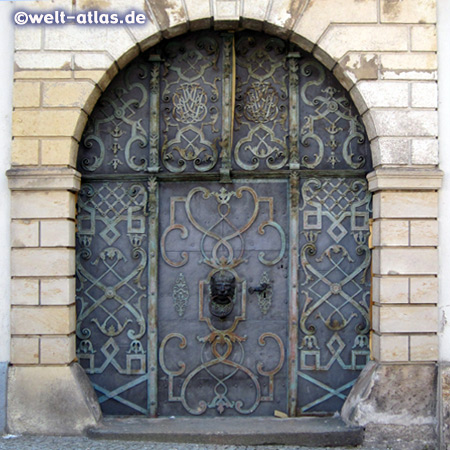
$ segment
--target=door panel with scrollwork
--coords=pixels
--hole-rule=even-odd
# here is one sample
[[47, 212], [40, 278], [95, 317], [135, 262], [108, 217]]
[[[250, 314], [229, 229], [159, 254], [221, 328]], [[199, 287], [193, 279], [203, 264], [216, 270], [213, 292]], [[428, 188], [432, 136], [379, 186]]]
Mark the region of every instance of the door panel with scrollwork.
[[[285, 180], [260, 183], [236, 183], [228, 185], [216, 183], [165, 183], [160, 194], [160, 217], [161, 249], [159, 282], [160, 294], [158, 313], [160, 375], [158, 384], [159, 398], [159, 415], [230, 415], [243, 414], [272, 415], [275, 409], [285, 410], [287, 387], [285, 352], [287, 339], [288, 281], [287, 237], [288, 206]], [[228, 285], [228, 302], [216, 301], [216, 278], [225, 278]]]

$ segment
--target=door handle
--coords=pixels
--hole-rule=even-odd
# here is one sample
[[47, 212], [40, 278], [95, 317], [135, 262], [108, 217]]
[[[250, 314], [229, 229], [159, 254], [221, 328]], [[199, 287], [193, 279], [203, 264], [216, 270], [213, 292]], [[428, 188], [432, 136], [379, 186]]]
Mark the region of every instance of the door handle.
[[266, 283], [262, 283], [261, 285], [254, 287], [249, 287], [248, 290], [249, 293], [252, 294], [256, 292], [257, 293], [261, 293], [263, 292], [270, 287], [270, 284]]

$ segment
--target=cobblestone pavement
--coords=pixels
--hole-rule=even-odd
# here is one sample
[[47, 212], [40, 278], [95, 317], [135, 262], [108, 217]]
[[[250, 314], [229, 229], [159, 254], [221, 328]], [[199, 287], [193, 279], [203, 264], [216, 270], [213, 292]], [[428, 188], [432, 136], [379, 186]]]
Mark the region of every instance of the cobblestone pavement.
[[[129, 441], [92, 440], [85, 437], [58, 437], [28, 436], [14, 436], [7, 435], [0, 438], [0, 450], [324, 450], [324, 448], [281, 446], [231, 446], [188, 444], [179, 444], [157, 443]], [[367, 450], [396, 450], [393, 448], [384, 446], [382, 447], [363, 446], [356, 449]], [[349, 447], [336, 447], [332, 450], [349, 450]]]

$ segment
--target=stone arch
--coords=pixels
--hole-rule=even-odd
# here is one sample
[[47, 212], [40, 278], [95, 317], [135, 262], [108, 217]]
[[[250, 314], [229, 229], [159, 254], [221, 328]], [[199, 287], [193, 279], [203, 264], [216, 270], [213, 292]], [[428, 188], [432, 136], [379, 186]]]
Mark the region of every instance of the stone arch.
[[[211, 26], [226, 29], [242, 26], [281, 35], [310, 51], [329, 68], [350, 92], [361, 113], [371, 140], [375, 170], [369, 177], [369, 186], [375, 194], [374, 259], [374, 321], [373, 350], [375, 362], [363, 377], [388, 383], [401, 370], [409, 374], [414, 366], [414, 379], [428, 380], [433, 386], [437, 323], [435, 318], [437, 289], [435, 240], [420, 240], [420, 227], [435, 227], [437, 213], [436, 200], [442, 174], [437, 170], [436, 117], [432, 102], [424, 102], [419, 95], [415, 102], [408, 99], [408, 89], [426, 88], [431, 100], [436, 99], [432, 82], [436, 68], [433, 58], [433, 9], [424, 9], [412, 21], [406, 14], [407, 3], [394, 12], [382, 11], [382, 21], [378, 21], [377, 2], [354, 0], [350, 9], [347, 1], [327, 1], [328, 7], [319, 9], [318, 2], [293, 2], [285, 0], [272, 7], [273, 2], [213, 1], [166, 0], [151, 7], [142, 3], [150, 22], [144, 28], [101, 32], [101, 38], [88, 29], [80, 40], [73, 30], [47, 29], [43, 49], [26, 48], [27, 27], [17, 30], [15, 105], [13, 133], [12, 169], [8, 173], [12, 195], [12, 223], [17, 237], [12, 252], [12, 350], [9, 390], [8, 426], [12, 432], [80, 432], [100, 418], [88, 387], [74, 364], [73, 326], [75, 315], [73, 304], [73, 238], [75, 193], [79, 188], [79, 176], [74, 170], [78, 143], [86, 118], [98, 97], [120, 68], [141, 51], [156, 44], [161, 38]], [[383, 406], [369, 404], [378, 394], [371, 390], [355, 415], [353, 410], [347, 416], [362, 423], [383, 422]], [[424, 395], [417, 403], [423, 405], [418, 414], [425, 422], [433, 420], [433, 395], [429, 389], [415, 388]], [[59, 414], [60, 399], [50, 394], [62, 383], [71, 394], [72, 410]], [[385, 231], [394, 223], [403, 231], [394, 238]], [[401, 418], [401, 407], [385, 405], [387, 411]], [[409, 29], [418, 36], [412, 38], [412, 49], [408, 49]], [[399, 320], [394, 324], [388, 319], [393, 316]]]

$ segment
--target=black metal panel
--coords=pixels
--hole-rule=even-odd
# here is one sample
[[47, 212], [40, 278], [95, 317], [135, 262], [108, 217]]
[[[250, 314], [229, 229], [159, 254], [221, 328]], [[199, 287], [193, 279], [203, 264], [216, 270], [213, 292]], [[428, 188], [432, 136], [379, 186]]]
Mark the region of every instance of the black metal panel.
[[234, 117], [234, 130], [233, 169], [238, 170], [246, 170], [251, 171], [259, 169], [279, 170], [286, 167], [289, 155], [287, 138], [289, 121], [289, 104], [287, 56], [288, 52], [288, 44], [280, 39], [265, 35], [246, 32], [236, 35], [236, 105]]
[[161, 134], [162, 138], [161, 157], [163, 169], [173, 173], [188, 172], [206, 172], [217, 168], [221, 136], [221, 116], [222, 112], [221, 97], [223, 65], [222, 54], [222, 39], [218, 33], [210, 32], [201, 32], [184, 37], [180, 40], [174, 39], [160, 46], [163, 63], [163, 68], [161, 88]]
[[372, 166], [370, 148], [362, 121], [350, 99], [349, 95], [337, 81], [330, 71], [310, 56], [306, 56], [300, 60], [300, 69], [299, 73], [301, 98], [300, 103], [300, 165], [304, 169], [343, 170], [359, 169], [368, 172]]
[[102, 96], [95, 108], [89, 120], [80, 143], [78, 158], [78, 170], [86, 174], [117, 174], [141, 172], [145, 172], [149, 164], [148, 146], [149, 142], [149, 87], [151, 78], [150, 67], [146, 57], [140, 56], [124, 70], [120, 72]]
[[365, 180], [352, 178], [312, 178], [301, 181], [300, 237], [299, 378], [299, 413], [339, 411], [358, 375], [368, 361], [370, 353], [369, 348], [370, 268], [370, 251], [368, 245], [371, 197]]
[[[158, 309], [160, 350], [159, 415], [233, 415], [240, 414], [273, 415], [275, 409], [286, 410], [287, 388], [286, 364], [284, 364], [287, 333], [288, 290], [287, 193], [285, 180], [262, 183], [208, 184], [184, 183], [168, 183], [163, 185], [160, 200], [161, 257], [159, 278], [160, 292]], [[236, 287], [232, 300], [234, 309], [224, 318], [215, 317], [210, 310], [213, 276], [222, 272], [234, 277]]]
[[78, 167], [84, 177], [78, 204], [77, 273], [77, 354], [92, 380], [105, 413], [126, 414], [174, 415], [203, 414], [208, 416], [244, 414], [271, 415], [275, 409], [301, 413], [338, 410], [367, 358], [369, 255], [367, 244], [370, 199], [365, 180], [356, 178], [371, 169], [369, 146], [362, 122], [348, 96], [329, 70], [292, 44], [267, 35], [246, 31], [231, 33], [204, 31], [163, 42], [139, 57], [118, 74], [93, 111], [80, 144]]
[[148, 261], [147, 189], [145, 183], [109, 182], [93, 182], [84, 184], [79, 194], [78, 207], [77, 270], [77, 356], [90, 378], [97, 393], [103, 412], [109, 414], [146, 414], [148, 409], [147, 355]]

